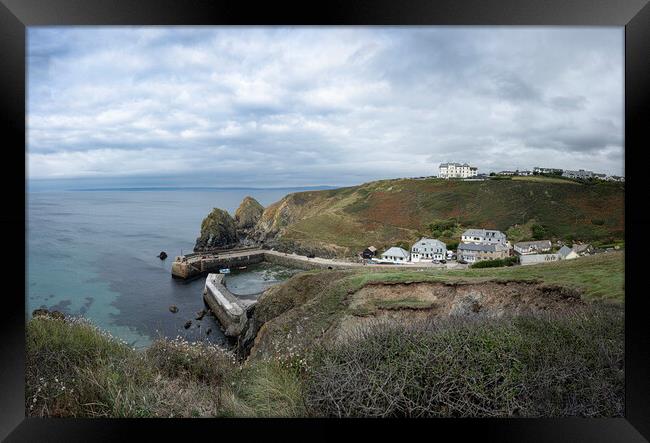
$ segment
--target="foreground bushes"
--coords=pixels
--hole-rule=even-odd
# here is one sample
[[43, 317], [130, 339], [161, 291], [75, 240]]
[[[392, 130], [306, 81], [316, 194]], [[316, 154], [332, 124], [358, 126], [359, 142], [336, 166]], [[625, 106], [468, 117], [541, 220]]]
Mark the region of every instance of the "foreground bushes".
[[420, 321], [410, 325], [376, 324], [356, 331], [345, 344], [318, 348], [314, 353], [306, 381], [307, 403], [311, 414], [333, 416], [419, 417], [426, 416], [483, 417], [510, 416], [619, 416], [623, 414], [624, 394], [622, 311], [614, 310], [600, 310], [589, 314], [580, 314], [567, 318], [517, 318], [487, 321], [447, 320], [442, 322]]
[[102, 417], [238, 416], [484, 416], [621, 416], [623, 411], [623, 309], [612, 308], [579, 313], [567, 317], [521, 318], [475, 321], [456, 319], [434, 322], [421, 320], [408, 325], [377, 323], [358, 329], [345, 342], [315, 347], [305, 355], [289, 354], [277, 359], [244, 363], [236, 362], [233, 355], [207, 343], [191, 343], [181, 340], [158, 340], [144, 352], [134, 350], [82, 320], [38, 316], [27, 323], [26, 414], [33, 416]]
[[232, 357], [219, 348], [205, 344], [194, 344], [179, 340], [159, 340], [145, 351], [137, 351], [81, 319], [62, 319], [47, 315], [35, 317], [27, 323], [26, 414], [32, 416], [98, 417], [212, 416], [222, 414], [221, 393], [225, 373], [232, 373], [236, 365]]

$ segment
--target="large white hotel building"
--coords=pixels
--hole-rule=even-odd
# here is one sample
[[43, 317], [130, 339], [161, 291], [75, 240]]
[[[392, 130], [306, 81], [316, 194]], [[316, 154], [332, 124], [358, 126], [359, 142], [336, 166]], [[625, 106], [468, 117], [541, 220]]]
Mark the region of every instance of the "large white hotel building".
[[467, 178], [476, 176], [478, 173], [478, 167], [473, 167], [466, 163], [441, 163], [439, 167], [439, 178]]

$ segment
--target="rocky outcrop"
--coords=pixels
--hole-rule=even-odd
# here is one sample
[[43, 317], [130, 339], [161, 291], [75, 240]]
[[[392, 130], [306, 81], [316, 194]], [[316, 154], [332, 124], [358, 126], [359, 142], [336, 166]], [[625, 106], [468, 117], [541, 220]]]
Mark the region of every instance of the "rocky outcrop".
[[203, 251], [215, 248], [223, 248], [234, 247], [238, 242], [238, 238], [235, 221], [226, 211], [215, 207], [210, 214], [202, 221], [200, 237], [197, 238], [194, 248], [195, 252]]
[[235, 212], [235, 219], [238, 230], [248, 230], [255, 227], [255, 226], [260, 219], [265, 208], [256, 200], [248, 195], [243, 200]]
[[[321, 213], [320, 208], [324, 203], [322, 199], [326, 197], [317, 192], [302, 192], [289, 194], [280, 200], [265, 208], [254, 228], [250, 230], [248, 238], [259, 245], [270, 247], [280, 251], [297, 252], [298, 245], [282, 236], [287, 228], [304, 219]], [[309, 239], [307, 248], [299, 250], [305, 252], [308, 248], [311, 252], [320, 249], [318, 247], [310, 248], [313, 244], [313, 239]]]

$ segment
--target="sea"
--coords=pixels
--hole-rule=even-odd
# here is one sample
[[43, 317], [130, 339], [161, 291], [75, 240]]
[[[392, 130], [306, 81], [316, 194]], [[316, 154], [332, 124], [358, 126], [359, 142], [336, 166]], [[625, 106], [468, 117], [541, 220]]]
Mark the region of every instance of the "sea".
[[[74, 316], [81, 316], [136, 348], [147, 347], [155, 338], [180, 336], [191, 341], [207, 341], [230, 345], [213, 316], [206, 316], [201, 320], [196, 320], [197, 313], [205, 308], [202, 296], [204, 278], [186, 281], [171, 278], [171, 265], [176, 255], [191, 252], [203, 218], [215, 207], [224, 209], [233, 215], [244, 196], [251, 196], [265, 206], [298, 189], [128, 188], [110, 189], [56, 190], [31, 190], [27, 193], [26, 254], [26, 310], [28, 318], [36, 308], [55, 309]], [[255, 298], [263, 290], [288, 278], [299, 271], [270, 264], [260, 264], [237, 270], [226, 276], [225, 284], [233, 293], [244, 298]], [[169, 256], [164, 261], [157, 257], [164, 250]], [[170, 305], [178, 306], [178, 312], [171, 313]], [[189, 319], [193, 323], [187, 330], [184, 326]]]

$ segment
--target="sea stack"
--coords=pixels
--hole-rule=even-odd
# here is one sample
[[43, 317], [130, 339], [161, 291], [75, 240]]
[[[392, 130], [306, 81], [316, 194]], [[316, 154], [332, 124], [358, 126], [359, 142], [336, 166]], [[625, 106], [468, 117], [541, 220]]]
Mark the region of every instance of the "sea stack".
[[202, 221], [200, 235], [197, 239], [195, 244], [194, 251], [197, 252], [208, 250], [214, 248], [227, 248], [236, 246], [238, 242], [235, 220], [224, 210], [215, 207], [209, 215]]
[[263, 213], [264, 209], [262, 205], [252, 197], [246, 196], [237, 209], [235, 215], [235, 219], [237, 227], [237, 232], [240, 242], [244, 246], [251, 246], [256, 243], [250, 238], [252, 232], [255, 228]]
[[250, 196], [246, 196], [237, 209], [235, 215], [235, 219], [238, 229], [247, 230], [253, 228], [259, 220], [265, 208], [256, 200]]

